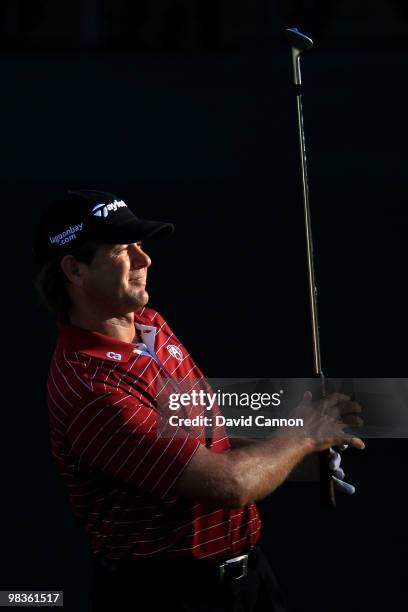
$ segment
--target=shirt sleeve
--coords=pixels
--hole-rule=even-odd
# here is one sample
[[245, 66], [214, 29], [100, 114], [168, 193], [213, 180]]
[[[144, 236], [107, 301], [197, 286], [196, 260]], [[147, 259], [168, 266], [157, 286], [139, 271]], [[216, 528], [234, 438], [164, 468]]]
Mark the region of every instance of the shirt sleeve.
[[160, 415], [154, 408], [123, 393], [117, 391], [95, 396], [89, 396], [75, 406], [67, 430], [67, 438], [70, 451], [79, 463], [84, 462], [87, 466], [98, 468], [109, 475], [137, 486], [150, 493], [163, 499], [170, 494], [175, 483], [201, 444], [199, 440], [191, 436], [184, 428], [170, 426], [169, 421]]

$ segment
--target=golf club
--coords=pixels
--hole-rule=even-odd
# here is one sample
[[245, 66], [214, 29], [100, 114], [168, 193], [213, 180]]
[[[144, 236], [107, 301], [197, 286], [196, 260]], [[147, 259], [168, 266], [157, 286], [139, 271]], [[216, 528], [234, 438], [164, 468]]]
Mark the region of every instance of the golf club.
[[[292, 48], [293, 73], [296, 99], [301, 163], [302, 187], [306, 238], [308, 283], [311, 319], [313, 350], [313, 372], [321, 378], [322, 396], [325, 396], [325, 381], [321, 363], [320, 344], [317, 305], [317, 292], [314, 269], [312, 231], [309, 201], [309, 194], [305, 145], [305, 139], [301, 96], [302, 86], [300, 63], [300, 55], [313, 47], [313, 40], [295, 28], [287, 28], [285, 32]], [[329, 467], [330, 454], [328, 450], [319, 454], [321, 493], [321, 500], [324, 505], [330, 507], [336, 507], [334, 486]]]

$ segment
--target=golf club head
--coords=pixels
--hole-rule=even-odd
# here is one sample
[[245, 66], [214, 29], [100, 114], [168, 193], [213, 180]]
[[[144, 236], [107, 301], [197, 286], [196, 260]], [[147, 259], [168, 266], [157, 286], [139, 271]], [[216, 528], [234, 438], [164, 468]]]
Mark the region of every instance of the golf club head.
[[309, 37], [299, 32], [297, 28], [286, 28], [285, 33], [291, 45], [292, 49], [293, 70], [294, 78], [294, 83], [299, 89], [301, 85], [300, 54], [304, 51], [313, 48], [313, 40]]
[[302, 52], [309, 49], [313, 47], [313, 40], [309, 37], [302, 33], [296, 28], [288, 28], [284, 30], [291, 45], [291, 46], [299, 52]]

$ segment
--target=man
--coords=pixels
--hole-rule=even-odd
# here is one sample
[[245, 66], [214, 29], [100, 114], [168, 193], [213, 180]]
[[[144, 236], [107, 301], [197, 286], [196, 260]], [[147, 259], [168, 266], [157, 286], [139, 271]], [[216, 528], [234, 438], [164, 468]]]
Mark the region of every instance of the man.
[[[45, 213], [35, 236], [36, 285], [46, 305], [58, 315], [59, 337], [48, 376], [48, 401], [52, 450], [76, 516], [90, 536], [94, 559], [93, 578], [93, 611], [114, 610], [123, 611], [163, 606], [168, 610], [253, 610], [284, 611], [285, 605], [272, 571], [257, 544], [261, 527], [256, 502], [275, 490], [305, 456], [345, 442], [357, 448], [365, 448], [362, 441], [343, 432], [346, 423], [357, 425], [359, 407], [343, 395], [333, 395], [313, 406], [309, 393], [295, 411], [304, 417], [305, 426], [301, 436], [276, 436], [260, 441], [239, 441], [233, 449], [224, 427], [171, 427], [166, 387], [190, 389], [205, 382], [202, 372], [159, 313], [147, 306], [146, 276], [151, 262], [142, 241], [167, 235], [174, 229], [170, 224], [137, 219], [121, 198], [104, 192], [74, 191]], [[187, 406], [183, 411], [188, 418], [204, 414], [204, 407]], [[337, 476], [342, 476], [336, 455]], [[211, 414], [220, 414], [216, 404]]]

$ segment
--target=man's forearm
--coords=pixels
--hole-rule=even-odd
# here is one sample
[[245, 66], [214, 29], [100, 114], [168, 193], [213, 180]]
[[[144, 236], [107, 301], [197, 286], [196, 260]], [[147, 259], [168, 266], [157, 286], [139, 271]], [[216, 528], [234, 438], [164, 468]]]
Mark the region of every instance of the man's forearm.
[[250, 446], [250, 445], [259, 443], [260, 439], [249, 438], [243, 437], [245, 438], [239, 437], [231, 437], [230, 439], [231, 449], [236, 449]]
[[283, 483], [298, 463], [307, 455], [314, 451], [310, 440], [300, 437], [276, 437], [248, 444], [231, 450], [228, 454], [228, 459], [240, 492], [241, 504], [243, 506], [265, 497]]

